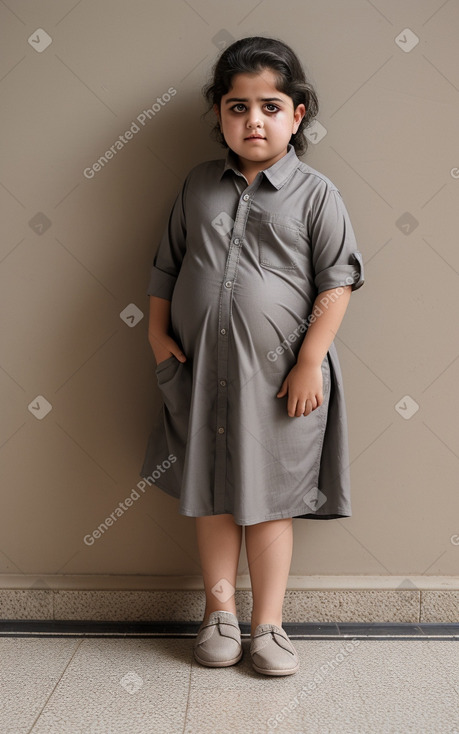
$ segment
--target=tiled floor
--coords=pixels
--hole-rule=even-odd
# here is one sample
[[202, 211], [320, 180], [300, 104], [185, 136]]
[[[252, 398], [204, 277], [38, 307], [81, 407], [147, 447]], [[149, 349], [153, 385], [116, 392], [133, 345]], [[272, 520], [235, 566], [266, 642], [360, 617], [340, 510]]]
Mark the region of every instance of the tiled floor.
[[315, 634], [301, 634], [294, 625], [284, 625], [300, 656], [300, 672], [286, 677], [267, 677], [253, 671], [249, 653], [250, 637], [243, 634], [244, 657], [235, 667], [211, 669], [198, 665], [192, 657], [193, 634], [182, 637], [83, 635], [34, 635], [0, 631], [0, 734], [226, 734], [276, 732], [295, 734], [412, 734], [459, 734], [459, 625], [423, 629], [406, 624], [407, 633], [401, 637], [383, 635], [401, 635], [400, 627], [372, 626], [371, 632], [379, 637], [364, 637], [369, 632], [355, 626], [351, 634], [332, 625], [316, 627]]

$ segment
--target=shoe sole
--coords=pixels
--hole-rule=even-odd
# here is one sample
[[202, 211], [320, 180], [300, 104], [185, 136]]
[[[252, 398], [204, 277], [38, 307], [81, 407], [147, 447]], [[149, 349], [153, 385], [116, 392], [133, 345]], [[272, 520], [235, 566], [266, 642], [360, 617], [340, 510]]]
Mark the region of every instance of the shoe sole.
[[227, 667], [235, 664], [241, 660], [243, 653], [242, 649], [239, 654], [233, 659], [226, 661], [219, 662], [217, 661], [208, 661], [200, 659], [198, 655], [194, 651], [194, 659], [199, 663], [207, 667]]
[[285, 670], [264, 669], [257, 666], [252, 661], [252, 665], [255, 671], [262, 674], [276, 676], [283, 676], [293, 674], [298, 671], [299, 667], [299, 662], [295, 668], [291, 669]]

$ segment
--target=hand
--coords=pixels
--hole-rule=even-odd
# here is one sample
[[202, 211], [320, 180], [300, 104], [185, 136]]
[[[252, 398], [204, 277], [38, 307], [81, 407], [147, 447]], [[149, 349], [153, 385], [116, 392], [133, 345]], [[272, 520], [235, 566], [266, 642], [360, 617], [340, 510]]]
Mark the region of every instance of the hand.
[[290, 371], [283, 382], [281, 388], [276, 397], [283, 397], [288, 393], [287, 409], [289, 417], [294, 417], [307, 416], [314, 410], [322, 405], [323, 401], [323, 378], [321, 365], [314, 365], [296, 364]]
[[157, 365], [161, 362], [164, 361], [173, 355], [181, 362], [186, 362], [186, 357], [174, 339], [167, 334], [153, 334], [149, 333], [149, 340]]

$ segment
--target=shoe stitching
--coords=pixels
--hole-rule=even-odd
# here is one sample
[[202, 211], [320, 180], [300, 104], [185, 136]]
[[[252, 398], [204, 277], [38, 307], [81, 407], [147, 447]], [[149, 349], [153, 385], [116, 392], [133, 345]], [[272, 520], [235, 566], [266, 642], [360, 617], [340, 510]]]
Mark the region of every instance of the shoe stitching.
[[[252, 636], [252, 642], [262, 637], [270, 634], [272, 640], [279, 648], [292, 655], [294, 659], [299, 656], [287, 634], [284, 630], [273, 624], [265, 624], [259, 632]], [[279, 643], [274, 634], [279, 634], [291, 647], [291, 649], [287, 649]], [[251, 655], [252, 653], [253, 645], [251, 643], [250, 648]], [[253, 654], [259, 654], [260, 651], [257, 651]]]
[[[221, 624], [225, 624], [236, 629], [239, 634], [239, 640], [233, 640], [238, 643], [241, 648], [242, 646], [241, 637], [241, 633], [240, 628], [238, 623], [234, 623], [232, 619], [219, 619], [217, 614], [212, 619], [208, 619], [207, 623], [200, 628], [194, 643], [195, 648], [196, 647], [203, 643], [198, 640], [198, 639], [202, 631], [210, 627], [216, 626], [218, 629]], [[228, 635], [224, 635], [223, 631], [219, 629], [220, 636], [228, 637]], [[231, 615], [236, 619], [235, 615]]]

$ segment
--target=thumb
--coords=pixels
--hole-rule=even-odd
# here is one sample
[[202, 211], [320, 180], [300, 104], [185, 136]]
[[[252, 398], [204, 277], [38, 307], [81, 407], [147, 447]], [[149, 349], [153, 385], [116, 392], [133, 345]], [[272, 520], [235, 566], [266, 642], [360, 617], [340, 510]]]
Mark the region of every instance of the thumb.
[[186, 357], [184, 353], [181, 350], [179, 346], [175, 343], [171, 346], [171, 351], [174, 356], [182, 363], [186, 361]]
[[277, 394], [276, 397], [280, 397], [284, 396], [287, 392], [287, 387], [286, 382], [285, 380], [282, 384], [281, 388]]

